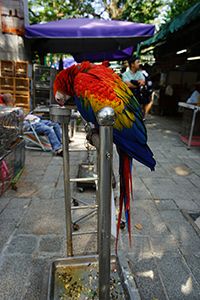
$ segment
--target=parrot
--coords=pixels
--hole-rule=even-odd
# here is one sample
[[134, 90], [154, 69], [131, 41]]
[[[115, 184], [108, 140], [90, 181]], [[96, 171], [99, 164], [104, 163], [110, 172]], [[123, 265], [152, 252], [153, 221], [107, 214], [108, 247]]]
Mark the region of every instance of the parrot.
[[85, 120], [94, 124], [96, 128], [99, 128], [96, 118], [96, 114], [102, 107], [110, 107], [116, 112], [116, 121], [113, 127], [113, 142], [116, 146], [119, 154], [119, 170], [120, 186], [119, 211], [117, 228], [116, 247], [118, 242], [120, 223], [124, 204], [124, 209], [126, 218], [127, 228], [129, 235], [129, 243], [131, 248], [130, 206], [130, 200], [133, 199], [132, 174], [132, 159], [135, 159], [149, 168], [153, 171], [156, 164], [153, 154], [147, 144], [147, 131], [144, 123], [140, 105], [129, 88], [113, 70], [102, 65], [97, 65], [93, 64], [88, 61], [85, 61], [79, 64], [76, 64], [60, 72], [54, 80], [53, 91], [56, 103], [61, 106], [65, 105], [74, 98], [78, 110]]

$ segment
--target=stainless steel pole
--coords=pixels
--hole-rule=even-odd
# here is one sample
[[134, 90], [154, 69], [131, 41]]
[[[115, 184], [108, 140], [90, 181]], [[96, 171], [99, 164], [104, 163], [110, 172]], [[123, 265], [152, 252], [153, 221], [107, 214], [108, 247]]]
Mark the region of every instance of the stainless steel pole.
[[113, 143], [113, 126], [116, 120], [115, 111], [111, 108], [105, 107], [97, 112], [96, 118], [99, 125], [100, 144], [99, 153], [100, 164], [99, 165], [99, 228], [98, 226], [99, 232], [99, 300], [110, 300], [110, 255], [111, 233], [111, 183], [112, 171]]
[[72, 233], [71, 214], [71, 200], [70, 181], [70, 173], [69, 154], [69, 144], [68, 129], [68, 125], [69, 123], [65, 124], [62, 124], [62, 128], [63, 146], [63, 160], [64, 180], [64, 184], [65, 202], [66, 222], [66, 227], [67, 247], [67, 256], [69, 256], [69, 257], [73, 255], [72, 238]]
[[72, 256], [73, 254], [72, 241], [72, 233], [71, 212], [71, 201], [70, 180], [70, 173], [69, 152], [69, 147], [68, 128], [70, 120], [70, 118], [71, 110], [65, 107], [60, 107], [57, 105], [51, 105], [50, 108], [50, 119], [54, 122], [60, 123], [62, 124], [62, 128], [63, 150], [63, 163], [64, 183], [65, 203], [65, 207], [66, 227], [67, 249], [67, 256]]
[[191, 126], [189, 138], [188, 145], [187, 149], [190, 150], [190, 147], [192, 139], [193, 132], [195, 123], [196, 115], [196, 114], [198, 111], [199, 110], [195, 108], [193, 112], [193, 114]]

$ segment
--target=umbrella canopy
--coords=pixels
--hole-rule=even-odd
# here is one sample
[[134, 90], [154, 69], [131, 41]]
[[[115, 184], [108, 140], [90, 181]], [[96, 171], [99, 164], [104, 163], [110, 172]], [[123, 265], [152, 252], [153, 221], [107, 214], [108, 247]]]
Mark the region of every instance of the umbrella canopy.
[[67, 53], [76, 54], [86, 52], [116, 51], [125, 49], [143, 41], [151, 37], [154, 33], [155, 26], [148, 24], [120, 21], [95, 19], [82, 18], [70, 19], [55, 21], [47, 23], [25, 26], [25, 36], [30, 40], [33, 50], [37, 50], [41, 53]]
[[77, 62], [87, 61], [87, 60], [91, 62], [101, 62], [106, 60], [111, 61], [128, 60], [133, 54], [134, 46], [128, 48], [123, 50], [113, 51], [94, 52], [90, 52], [78, 54], [74, 54], [74, 56]]

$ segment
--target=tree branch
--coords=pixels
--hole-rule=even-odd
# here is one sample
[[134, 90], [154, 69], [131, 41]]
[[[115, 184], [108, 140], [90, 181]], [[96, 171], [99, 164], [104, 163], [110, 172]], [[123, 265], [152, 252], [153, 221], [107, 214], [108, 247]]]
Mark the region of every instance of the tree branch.
[[37, 16], [29, 7], [29, 12], [31, 12], [32, 13], [34, 17], [38, 18], [40, 16]]

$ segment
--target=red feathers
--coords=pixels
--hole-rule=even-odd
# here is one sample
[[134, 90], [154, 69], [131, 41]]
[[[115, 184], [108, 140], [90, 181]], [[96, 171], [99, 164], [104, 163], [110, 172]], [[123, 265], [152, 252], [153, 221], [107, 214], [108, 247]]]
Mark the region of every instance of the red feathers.
[[127, 229], [129, 233], [129, 238], [130, 248], [131, 246], [131, 234], [130, 213], [130, 190], [131, 192], [132, 201], [133, 199], [132, 176], [132, 158], [127, 155], [124, 151], [120, 150], [120, 156], [119, 154], [120, 162], [119, 170], [120, 178], [120, 193], [119, 208], [119, 212], [117, 229], [116, 248], [116, 253], [117, 251], [117, 245], [119, 233], [120, 224], [123, 206], [123, 202], [124, 204], [125, 213], [127, 225]]

